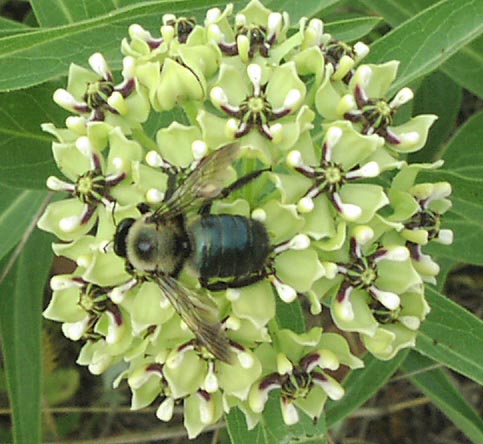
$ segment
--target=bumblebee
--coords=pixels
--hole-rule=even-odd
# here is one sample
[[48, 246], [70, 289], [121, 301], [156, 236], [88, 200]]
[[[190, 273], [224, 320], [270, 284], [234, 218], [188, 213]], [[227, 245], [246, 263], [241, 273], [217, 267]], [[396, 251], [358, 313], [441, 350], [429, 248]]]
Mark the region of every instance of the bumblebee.
[[[239, 215], [223, 214], [208, 214], [213, 199], [225, 197], [255, 178], [265, 170], [259, 170], [240, 178], [228, 187], [224, 187], [226, 171], [234, 162], [239, 152], [239, 144], [229, 144], [203, 158], [178, 187], [174, 186], [176, 179], [168, 181], [168, 190], [159, 208], [152, 210], [146, 206], [140, 206], [142, 216], [136, 219], [130, 218], [123, 219], [116, 228], [114, 239], [114, 253], [126, 259], [127, 268], [133, 275], [142, 275], [144, 279], [156, 282], [180, 316], [202, 345], [218, 359], [229, 363], [232, 359], [229, 341], [216, 318], [216, 308], [214, 303], [200, 292], [186, 286], [178, 280], [179, 273], [186, 268], [195, 273], [202, 287], [214, 291], [250, 285], [266, 276], [266, 264], [272, 249], [267, 231], [262, 222]], [[188, 216], [193, 210], [198, 210], [198, 214]]]

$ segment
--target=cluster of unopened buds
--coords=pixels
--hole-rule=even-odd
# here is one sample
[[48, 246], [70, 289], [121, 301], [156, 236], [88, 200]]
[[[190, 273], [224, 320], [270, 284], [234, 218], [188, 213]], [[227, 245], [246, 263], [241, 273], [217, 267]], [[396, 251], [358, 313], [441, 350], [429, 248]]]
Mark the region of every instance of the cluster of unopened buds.
[[413, 98], [407, 87], [391, 97], [387, 95], [398, 68], [397, 60], [378, 65], [361, 62], [370, 49], [361, 42], [349, 46], [325, 33], [320, 19], [304, 20], [292, 28], [287, 14], [269, 11], [257, 0], [235, 14], [232, 6], [207, 11], [203, 24], [187, 17], [164, 16], [159, 37], [134, 24], [120, 46], [124, 59], [119, 83], [99, 52], [89, 57], [90, 70], [72, 64], [66, 89], [55, 91], [54, 101], [71, 113], [62, 129], [46, 123], [42, 128], [54, 136], [53, 155], [64, 178], [49, 177], [47, 187], [70, 195], [50, 204], [37, 225], [61, 240], [53, 245], [55, 253], [75, 261], [75, 272], [51, 278], [52, 298], [44, 317], [61, 322], [66, 337], [84, 343], [77, 362], [97, 375], [113, 367], [120, 370], [116, 385], [126, 379], [132, 391], [132, 408], [137, 409], [155, 403], [160, 420], [170, 421], [176, 405], [183, 405], [186, 429], [192, 438], [236, 406], [244, 412], [250, 429], [261, 419], [270, 392], [278, 393], [285, 423], [294, 425], [302, 412], [315, 419], [321, 415], [326, 398], [339, 400], [345, 392], [332, 373], [342, 365], [355, 369], [363, 363], [351, 353], [344, 336], [314, 328], [300, 334], [277, 322], [276, 305], [308, 299], [311, 316], [318, 316], [326, 306], [338, 330], [358, 333], [367, 349], [379, 359], [392, 359], [399, 350], [414, 345], [418, 329], [429, 311], [423, 285], [434, 282], [440, 268], [424, 250], [428, 242], [452, 243], [452, 232], [441, 227], [441, 217], [449, 208], [450, 184], [417, 182], [418, 172], [439, 167], [441, 163], [409, 165], [404, 156], [423, 147], [435, 115], [419, 115], [397, 126], [392, 120], [399, 107]]

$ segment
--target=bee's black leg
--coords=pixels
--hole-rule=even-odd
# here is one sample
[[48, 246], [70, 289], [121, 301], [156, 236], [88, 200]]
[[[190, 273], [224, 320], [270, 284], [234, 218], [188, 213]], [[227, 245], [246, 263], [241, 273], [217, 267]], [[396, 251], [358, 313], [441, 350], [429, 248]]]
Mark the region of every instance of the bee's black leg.
[[137, 205], [137, 208], [141, 214], [145, 214], [151, 211], [151, 207], [147, 204], [143, 202]]
[[207, 289], [211, 291], [220, 291], [225, 290], [231, 288], [240, 288], [251, 285], [264, 279], [268, 274], [264, 271], [249, 275], [244, 277], [238, 278], [228, 281], [218, 281], [210, 282], [205, 278], [200, 278], [200, 283], [202, 287]]
[[[254, 180], [263, 173], [271, 170], [271, 168], [267, 168], [255, 171], [254, 171], [241, 177], [234, 182], [228, 186], [222, 189], [216, 199], [222, 199], [229, 196], [232, 192], [236, 190], [241, 188], [249, 183]], [[212, 201], [211, 201], [201, 207], [199, 213], [202, 215], [208, 215], [211, 209]]]

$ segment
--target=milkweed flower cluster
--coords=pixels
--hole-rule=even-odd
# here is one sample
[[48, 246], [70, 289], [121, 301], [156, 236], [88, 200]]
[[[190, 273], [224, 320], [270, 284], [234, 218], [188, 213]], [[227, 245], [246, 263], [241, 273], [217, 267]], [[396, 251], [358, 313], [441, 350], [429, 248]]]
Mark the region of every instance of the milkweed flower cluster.
[[[440, 268], [424, 250], [429, 242], [452, 243], [452, 232], [441, 227], [441, 217], [449, 208], [450, 184], [419, 182], [418, 172], [439, 167], [440, 163], [409, 165], [404, 156], [423, 147], [435, 115], [419, 115], [397, 125], [393, 119], [399, 107], [413, 98], [408, 87], [391, 96], [387, 94], [397, 73], [397, 60], [378, 65], [362, 63], [369, 49], [364, 43], [347, 44], [326, 33], [320, 19], [302, 19], [298, 25], [291, 24], [287, 13], [270, 11], [256, 0], [235, 14], [232, 5], [208, 10], [202, 24], [191, 18], [164, 15], [159, 33], [153, 34], [135, 23], [121, 44], [123, 66], [118, 83], [101, 53], [89, 57], [90, 70], [72, 64], [66, 89], [55, 91], [54, 101], [71, 113], [62, 129], [46, 123], [42, 128], [54, 136], [53, 155], [63, 177], [48, 177], [47, 187], [67, 194], [49, 205], [38, 224], [41, 229], [54, 233], [61, 241], [52, 245], [56, 254], [75, 261], [75, 272], [51, 278], [53, 296], [43, 316], [61, 322], [66, 337], [84, 343], [77, 362], [97, 375], [114, 366], [121, 370], [116, 385], [126, 380], [132, 392], [132, 409], [156, 403], [159, 420], [170, 421], [176, 404], [183, 405], [186, 430], [192, 438], [235, 406], [244, 411], [249, 429], [258, 424], [271, 390], [278, 394], [285, 423], [296, 424], [302, 412], [315, 419], [322, 414], [325, 399], [340, 399], [345, 391], [333, 373], [342, 365], [354, 369], [362, 366], [362, 361], [351, 354], [344, 336], [314, 328], [299, 334], [277, 323], [276, 304], [292, 304], [303, 299], [309, 300], [310, 316], [318, 316], [326, 306], [340, 331], [357, 333], [373, 356], [389, 360], [401, 349], [414, 345], [418, 329], [429, 311], [423, 284], [434, 282]], [[268, 271], [257, 283], [213, 292], [201, 287], [196, 277], [184, 272], [178, 277], [183, 284], [216, 303], [219, 321], [235, 357], [230, 363], [216, 358], [189, 329], [157, 283], [136, 274], [112, 249], [117, 222], [129, 217], [137, 219], [143, 206], [154, 210], [163, 204], [170, 182], [182, 183], [209, 154], [236, 141], [242, 153], [225, 174], [232, 181], [261, 169], [264, 173], [234, 192], [212, 202], [211, 213], [240, 215], [262, 221], [275, 248]]]

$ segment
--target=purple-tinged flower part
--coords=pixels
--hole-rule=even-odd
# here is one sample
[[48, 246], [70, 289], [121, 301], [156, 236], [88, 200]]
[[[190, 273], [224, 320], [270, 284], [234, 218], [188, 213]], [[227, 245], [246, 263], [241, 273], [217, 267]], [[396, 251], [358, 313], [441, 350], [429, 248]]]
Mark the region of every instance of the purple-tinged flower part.
[[280, 330], [275, 334], [274, 349], [267, 344], [260, 347], [257, 353], [261, 358], [264, 365], [264, 375], [260, 381], [252, 387], [249, 397], [249, 407], [255, 413], [261, 413], [268, 398], [269, 392], [275, 389], [280, 389], [281, 405], [284, 422], [289, 425], [297, 423], [300, 418], [296, 406], [313, 418], [318, 418], [322, 411], [322, 407], [327, 397], [334, 399], [340, 399], [345, 392], [337, 381], [323, 370], [335, 370], [340, 366], [339, 351], [344, 363], [354, 368], [362, 367], [362, 362], [351, 354], [345, 339], [335, 334], [321, 335], [321, 328], [313, 328], [307, 333], [299, 335], [289, 330]]
[[184, 401], [184, 425], [188, 433], [189, 439], [192, 439], [199, 435], [206, 427], [215, 423], [220, 419], [223, 414], [223, 405], [221, 392], [211, 393], [201, 390], [199, 392], [189, 395]]
[[391, 359], [402, 349], [414, 346], [420, 324], [424, 320], [430, 309], [425, 299], [423, 291], [415, 291], [405, 293], [401, 295], [401, 309], [394, 312], [390, 312], [382, 307], [374, 308], [373, 313], [378, 318], [379, 326], [374, 335], [361, 335], [364, 344], [369, 351], [379, 359], [386, 360]]
[[396, 76], [398, 66], [398, 62], [393, 61], [380, 65], [362, 65], [357, 68], [347, 88], [340, 85], [333, 84], [327, 75], [317, 92], [315, 101], [318, 112], [327, 119], [332, 120], [345, 119], [353, 123], [356, 128], [364, 135], [376, 134], [383, 138], [388, 146], [398, 152], [413, 152], [422, 148], [426, 142], [429, 129], [436, 117], [432, 115], [418, 115], [402, 125], [393, 126], [393, 118], [398, 108], [413, 98], [413, 92], [408, 88], [402, 88], [390, 101], [384, 98]]
[[375, 306], [380, 306], [389, 311], [393, 312], [401, 308], [400, 294], [415, 288], [422, 288], [421, 278], [412, 266], [408, 250], [405, 246], [395, 245], [382, 246], [374, 242], [374, 231], [368, 226], [362, 226], [355, 227], [350, 242], [349, 257], [337, 263], [338, 271], [343, 277], [334, 288], [336, 291], [332, 299], [331, 310], [334, 321], [339, 328], [349, 331], [358, 331], [372, 336], [377, 329], [378, 323], [371, 310]]
[[232, 13], [233, 5], [229, 4], [222, 13], [218, 8], [211, 8], [207, 13], [205, 23], [208, 38], [216, 41], [225, 57], [238, 56], [243, 63], [248, 63], [254, 59], [262, 60], [270, 58], [272, 54], [272, 47], [284, 41], [289, 25], [289, 18], [287, 13], [273, 12], [265, 7], [257, 0], [252, 0], [245, 8], [235, 15], [234, 26], [230, 24], [228, 18]]
[[222, 64], [218, 79], [210, 93], [211, 102], [228, 118], [220, 118], [201, 109], [197, 118], [203, 133], [203, 139], [210, 146], [216, 147], [238, 139], [243, 146], [247, 146], [258, 152], [261, 161], [269, 162], [273, 156], [279, 157], [278, 151], [273, 150], [272, 143], [282, 150], [288, 149], [295, 144], [302, 133], [312, 127], [311, 122], [314, 116], [313, 112], [306, 106], [301, 106], [305, 95], [305, 86], [298, 77], [293, 63], [287, 63], [271, 70], [253, 62], [246, 69], [246, 73], [227, 64]]
[[124, 57], [123, 62], [123, 81], [115, 86], [114, 77], [101, 53], [95, 53], [88, 58], [92, 72], [74, 64], [70, 65], [67, 89], [58, 89], [54, 94], [54, 101], [60, 106], [67, 110], [85, 117], [90, 121], [105, 121], [113, 126], [120, 126], [128, 134], [132, 128], [137, 126], [147, 119], [150, 109], [145, 90], [138, 82], [135, 75], [135, 60], [131, 57]]
[[319, 19], [314, 18], [309, 21], [305, 18], [301, 18], [300, 23], [301, 44], [299, 52], [292, 58], [296, 61], [298, 70], [301, 75], [316, 74], [315, 87], [319, 86], [323, 76], [325, 66], [331, 66], [331, 71], [330, 75], [333, 81], [342, 80], [348, 82], [352, 74], [353, 67], [363, 58], [369, 53], [369, 47], [361, 42], [351, 45], [339, 40], [334, 39], [331, 35], [323, 32], [323, 22]]
[[[319, 164], [313, 165], [307, 164], [298, 150], [291, 151], [287, 157], [287, 164], [301, 174], [312, 181], [311, 185], [298, 202], [298, 210], [302, 213], [310, 213], [315, 207], [314, 201], [318, 196], [322, 195], [328, 199], [339, 214], [346, 220], [364, 223], [372, 219], [377, 211], [389, 202], [381, 186], [369, 184], [354, 184], [348, 183], [359, 179], [376, 177], [381, 171], [376, 161], [364, 162], [380, 145], [380, 140], [379, 136], [363, 137], [353, 130], [349, 124], [328, 126], [323, 142]], [[317, 237], [322, 237], [320, 233], [315, 233]]]
[[127, 382], [132, 392], [131, 407], [134, 411], [150, 405], [160, 397], [166, 396], [169, 400], [169, 389], [163, 373], [163, 369], [164, 365], [150, 356], [144, 357], [135, 362], [132, 362], [128, 370], [119, 375], [114, 384], [116, 386], [120, 384], [121, 379], [127, 378]]

